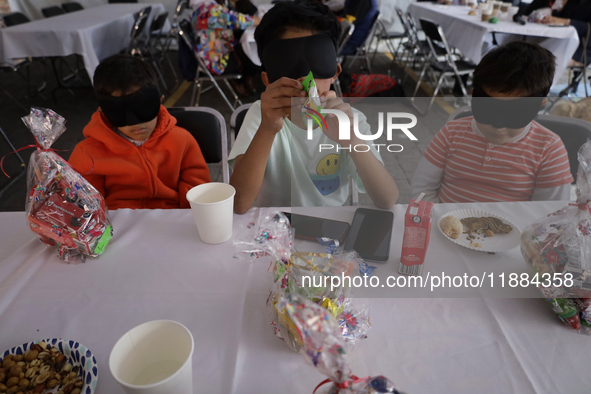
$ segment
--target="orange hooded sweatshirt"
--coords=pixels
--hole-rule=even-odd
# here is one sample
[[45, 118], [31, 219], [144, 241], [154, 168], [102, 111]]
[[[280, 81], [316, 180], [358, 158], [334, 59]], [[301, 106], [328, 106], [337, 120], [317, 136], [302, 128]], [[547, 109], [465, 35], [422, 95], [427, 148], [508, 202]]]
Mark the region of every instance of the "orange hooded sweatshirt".
[[84, 128], [83, 133], [86, 139], [77, 144], [69, 160], [70, 164], [104, 196], [109, 209], [127, 208], [140, 209], [157, 209], [186, 208], [190, 206], [186, 198], [187, 191], [199, 184], [210, 182], [209, 171], [197, 142], [188, 131], [176, 126], [176, 120], [162, 105], [158, 115], [158, 123], [153, 133], [144, 144], [139, 147], [117, 134], [100, 110], [94, 113], [88, 125]]

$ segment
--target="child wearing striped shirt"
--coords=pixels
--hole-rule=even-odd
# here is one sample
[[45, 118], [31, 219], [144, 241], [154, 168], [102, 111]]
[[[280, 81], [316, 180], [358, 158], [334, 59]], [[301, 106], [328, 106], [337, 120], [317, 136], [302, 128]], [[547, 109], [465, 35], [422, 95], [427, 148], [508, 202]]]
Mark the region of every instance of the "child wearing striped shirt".
[[490, 51], [474, 70], [472, 100], [472, 116], [448, 122], [434, 137], [420, 161], [411, 183], [411, 195], [414, 199], [421, 192], [425, 193], [424, 199], [434, 202], [476, 202], [569, 200], [572, 178], [567, 152], [559, 136], [532, 120], [547, 101], [546, 97], [552, 84], [555, 68], [555, 57], [547, 50], [534, 43], [513, 42]]

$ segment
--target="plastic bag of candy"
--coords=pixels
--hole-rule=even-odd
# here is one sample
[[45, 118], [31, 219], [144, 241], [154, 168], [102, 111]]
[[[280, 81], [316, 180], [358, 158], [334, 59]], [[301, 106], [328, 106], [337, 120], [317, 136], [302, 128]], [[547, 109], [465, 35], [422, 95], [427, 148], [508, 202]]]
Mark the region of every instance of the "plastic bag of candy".
[[338, 322], [330, 312], [315, 303], [299, 297], [295, 297], [290, 300], [283, 298], [278, 301], [279, 307], [284, 310], [302, 341], [300, 352], [307, 363], [313, 366], [328, 378], [317, 386], [312, 393], [337, 394], [353, 393], [357, 394], [384, 393], [402, 393], [396, 390], [393, 383], [385, 377], [381, 376], [359, 378], [352, 374], [347, 357], [348, 352], [345, 340], [342, 336]]
[[322, 118], [320, 113], [322, 109], [318, 90], [313, 76], [313, 75], [311, 70], [302, 83], [303, 87], [303, 90], [307, 93], [302, 106], [302, 114], [305, 124], [307, 124], [308, 120], [311, 119], [319, 126], [323, 125], [322, 124]]
[[38, 147], [31, 156], [27, 173], [27, 187], [28, 193], [25, 205], [28, 227], [41, 237], [41, 241], [57, 249], [58, 256], [64, 260], [69, 262], [78, 260], [84, 262], [87, 256], [97, 257], [102, 254], [112, 237], [112, 226], [108, 216], [105, 200], [95, 188], [89, 183], [62, 158], [50, 149], [55, 140], [65, 131], [65, 119], [50, 109], [32, 108], [30, 114], [22, 119], [35, 137]]
[[269, 269], [271, 288], [266, 304], [268, 308], [272, 327], [275, 335], [281, 339], [292, 349], [296, 351], [303, 345], [301, 339], [293, 328], [293, 324], [285, 314], [277, 305], [278, 300], [284, 298], [289, 300], [293, 297], [305, 298], [325, 308], [340, 322], [342, 336], [351, 348], [358, 340], [364, 338], [371, 325], [368, 306], [356, 305], [351, 298], [351, 285], [345, 281], [331, 282], [332, 277], [352, 277], [360, 275], [359, 264], [364, 262], [358, 260], [356, 252], [345, 252], [333, 247], [330, 253], [311, 253], [295, 251], [292, 246], [292, 231], [287, 218], [280, 212], [272, 212], [248, 224], [234, 242], [236, 249], [237, 257], [251, 261], [263, 257], [268, 257], [271, 262]]
[[591, 318], [586, 301], [591, 297], [591, 140], [579, 148], [578, 157], [579, 165], [576, 186], [577, 201], [530, 224], [523, 230], [521, 238], [521, 252], [526, 262], [535, 269], [534, 280], [538, 281], [541, 291], [561, 320], [571, 327], [582, 333], [591, 334]]

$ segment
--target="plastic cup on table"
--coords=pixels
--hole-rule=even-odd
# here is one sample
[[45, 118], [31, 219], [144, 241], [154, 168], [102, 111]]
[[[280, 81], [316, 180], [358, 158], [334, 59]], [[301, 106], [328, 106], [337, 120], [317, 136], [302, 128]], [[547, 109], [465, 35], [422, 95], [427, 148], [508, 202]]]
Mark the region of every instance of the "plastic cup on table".
[[194, 349], [193, 337], [188, 329], [178, 322], [167, 320], [158, 320], [144, 323], [130, 330], [119, 339], [112, 350], [109, 359], [109, 368], [113, 377], [123, 388], [127, 394], [166, 394], [170, 393], [187, 394], [193, 394], [192, 381], [192, 356]]
[[513, 20], [513, 16], [517, 14], [519, 10], [519, 7], [517, 6], [509, 6], [508, 9], [507, 14], [508, 12], [508, 20], [511, 21]]
[[227, 241], [232, 237], [233, 210], [235, 190], [230, 184], [212, 182], [199, 185], [193, 188], [187, 192], [186, 197], [190, 204], [193, 215], [198, 231], [200, 237], [203, 242], [209, 244], [219, 244]]
[[481, 17], [481, 21], [484, 22], [488, 22], [488, 21], [492, 16], [492, 11], [491, 9], [487, 9], [483, 11], [482, 12]]

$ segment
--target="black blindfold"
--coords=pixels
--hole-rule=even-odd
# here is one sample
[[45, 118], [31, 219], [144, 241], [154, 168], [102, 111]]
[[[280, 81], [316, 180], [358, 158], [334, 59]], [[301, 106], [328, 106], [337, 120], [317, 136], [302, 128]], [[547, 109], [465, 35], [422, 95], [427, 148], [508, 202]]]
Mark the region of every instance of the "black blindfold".
[[111, 125], [115, 127], [119, 127], [130, 126], [148, 122], [157, 117], [159, 112], [161, 103], [160, 100], [161, 97], [157, 87], [153, 85], [142, 89], [130, 95], [121, 97], [115, 97], [99, 94], [97, 96], [100, 108]]
[[536, 116], [541, 108], [544, 97], [528, 97], [506, 100], [491, 97], [487, 94], [479, 87], [474, 87], [471, 104], [473, 115], [476, 121], [482, 124], [491, 125], [495, 128], [501, 128], [518, 129], [526, 127]]
[[335, 46], [332, 39], [328, 35], [322, 34], [305, 37], [272, 41], [272, 42], [266, 45], [263, 51], [262, 61], [263, 69], [266, 72], [270, 82], [274, 82], [282, 77], [287, 77], [293, 79], [304, 77], [312, 71], [314, 78], [321, 79], [325, 79], [332, 78], [337, 72], [337, 62]]

